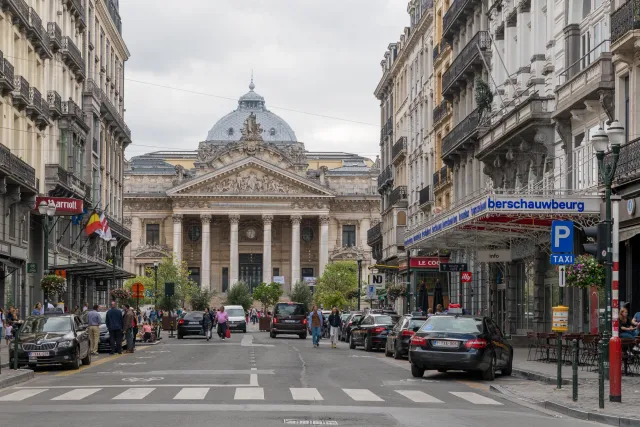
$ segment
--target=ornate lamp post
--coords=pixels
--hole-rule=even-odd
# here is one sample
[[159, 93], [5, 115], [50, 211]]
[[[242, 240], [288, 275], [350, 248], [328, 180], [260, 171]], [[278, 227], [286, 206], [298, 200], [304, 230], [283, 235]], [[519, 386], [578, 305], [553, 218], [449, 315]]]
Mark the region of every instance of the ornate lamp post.
[[109, 241], [112, 253], [112, 285], [115, 289], [115, 272], [116, 260], [115, 262], [116, 248], [117, 242], [116, 238], [111, 238]]
[[[38, 206], [38, 210], [42, 218], [41, 224], [42, 224], [44, 235], [43, 267], [43, 274], [47, 274], [49, 269], [48, 262], [49, 236], [51, 232], [52, 227], [51, 222], [52, 218], [55, 214], [56, 210], [56, 205], [52, 200], [47, 204], [44, 200]], [[45, 305], [48, 301], [48, 299], [44, 301]]]
[[360, 310], [361, 308], [361, 267], [363, 259], [362, 255], [358, 254], [356, 259], [358, 267], [358, 302], [357, 309]]

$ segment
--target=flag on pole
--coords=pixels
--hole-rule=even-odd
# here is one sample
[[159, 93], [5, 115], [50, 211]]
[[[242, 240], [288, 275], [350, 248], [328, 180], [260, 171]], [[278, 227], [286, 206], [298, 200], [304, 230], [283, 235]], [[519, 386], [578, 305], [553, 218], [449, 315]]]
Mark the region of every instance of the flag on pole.
[[86, 226], [85, 230], [88, 236], [89, 236], [97, 232], [102, 228], [100, 218], [98, 214], [94, 211], [90, 216]]
[[102, 239], [108, 241], [112, 239], [112, 235], [108, 222], [104, 213], [102, 213], [99, 218], [100, 223], [100, 227], [96, 232]]

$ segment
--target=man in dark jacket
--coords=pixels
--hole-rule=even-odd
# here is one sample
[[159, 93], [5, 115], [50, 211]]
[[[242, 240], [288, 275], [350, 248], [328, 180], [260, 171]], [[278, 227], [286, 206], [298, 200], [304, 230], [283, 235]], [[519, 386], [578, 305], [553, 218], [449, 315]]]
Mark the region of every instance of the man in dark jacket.
[[339, 331], [342, 323], [341, 317], [337, 307], [333, 307], [332, 311], [328, 318], [328, 322], [330, 329], [331, 348], [337, 348], [338, 336]]
[[117, 307], [115, 301], [111, 301], [111, 309], [107, 313], [105, 322], [110, 336], [110, 354], [119, 353], [117, 354], [122, 354], [123, 320], [122, 312]]

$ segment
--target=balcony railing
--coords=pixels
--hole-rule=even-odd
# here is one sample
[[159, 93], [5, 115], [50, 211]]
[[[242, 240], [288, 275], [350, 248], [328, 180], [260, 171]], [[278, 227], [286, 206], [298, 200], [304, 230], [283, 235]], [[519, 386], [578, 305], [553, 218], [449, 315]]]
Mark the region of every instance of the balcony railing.
[[109, 121], [114, 121], [119, 126], [121, 131], [126, 135], [129, 140], [131, 139], [131, 132], [117, 108], [114, 106], [109, 97], [103, 90], [94, 85], [95, 94], [98, 95], [101, 102], [101, 112], [106, 113], [105, 119]]
[[381, 235], [382, 223], [378, 223], [371, 228], [367, 231], [367, 243], [370, 245], [377, 240], [381, 238]]
[[110, 215], [105, 215], [107, 219], [110, 228], [115, 235], [125, 239], [126, 240], [131, 241], [131, 230], [127, 228]]
[[480, 51], [484, 52], [490, 48], [491, 40], [488, 31], [478, 31], [462, 50], [456, 57], [451, 65], [444, 74], [442, 78], [442, 92], [444, 96], [468, 69], [473, 62], [480, 60]]
[[421, 206], [426, 204], [432, 201], [431, 194], [431, 186], [426, 186], [419, 191], [419, 205]]
[[[617, 168], [615, 174], [614, 184], [619, 185], [640, 179], [640, 138], [636, 138], [628, 143], [621, 146]], [[605, 157], [605, 164], [609, 164], [612, 160], [612, 154], [608, 153]]]
[[440, 180], [440, 175], [439, 171], [433, 174], [433, 185], [434, 189], [439, 186]]
[[433, 121], [434, 125], [436, 124], [446, 116], [449, 111], [448, 103], [446, 99], [443, 99], [443, 100], [438, 106], [434, 108], [433, 113]]
[[33, 86], [29, 88], [29, 105], [27, 108], [30, 112], [32, 117], [39, 129], [44, 129], [49, 123], [49, 119], [50, 115], [48, 103], [45, 101], [43, 102], [41, 93], [38, 89]]
[[60, 26], [55, 22], [49, 22], [47, 25], [47, 31], [49, 35], [49, 39], [51, 46], [52, 52], [57, 52], [61, 49], [62, 45], [62, 32]]
[[29, 25], [28, 17], [29, 15], [29, 7], [25, 0], [5, 0], [3, 5], [3, 9], [8, 9], [11, 14], [13, 18], [13, 24], [21, 28], [27, 28]]
[[477, 108], [473, 111], [448, 133], [442, 140], [442, 158], [444, 158], [464, 143], [468, 137], [478, 130], [480, 116]]
[[381, 130], [381, 141], [387, 136], [392, 134], [393, 132], [392, 118], [389, 118]]
[[26, 184], [33, 188], [36, 187], [35, 169], [10, 152], [10, 150], [4, 145], [0, 144], [0, 168], [5, 169], [4, 173], [18, 178]]
[[433, 178], [434, 184], [433, 182], [434, 188], [434, 190], [450, 182], [450, 174], [447, 166], [444, 166], [438, 171], [434, 173]]
[[29, 25], [27, 33], [34, 46], [42, 58], [49, 59], [53, 57], [50, 47], [50, 39], [47, 31], [42, 24], [42, 20], [33, 8], [30, 7], [28, 11], [28, 19]]
[[62, 115], [67, 117], [73, 120], [78, 124], [83, 127], [86, 132], [89, 128], [84, 119], [84, 113], [81, 107], [77, 105], [73, 100], [62, 101]]
[[56, 185], [60, 184], [67, 191], [74, 193], [84, 199], [90, 200], [91, 196], [91, 186], [86, 183], [73, 172], [67, 170], [56, 164], [47, 164], [45, 167], [45, 176], [48, 184]]
[[16, 106], [21, 110], [25, 108], [29, 103], [29, 88], [30, 86], [27, 80], [22, 76], [14, 76], [14, 89], [12, 95], [14, 106]]
[[14, 68], [12, 64], [5, 58], [2, 51], [0, 51], [0, 92], [2, 95], [6, 95], [14, 90]]
[[81, 0], [63, 0], [69, 7], [70, 12], [73, 13], [76, 19], [76, 25], [82, 32], [86, 27], [85, 11]]
[[122, 34], [122, 22], [117, 8], [112, 0], [105, 0], [106, 5], [110, 15], [119, 33]]
[[393, 182], [393, 177], [392, 166], [388, 165], [380, 174], [378, 177], [378, 189], [380, 189]]
[[407, 199], [407, 187], [405, 186], [399, 186], [395, 188], [394, 188], [389, 196], [389, 206], [392, 206], [401, 201]]
[[640, 29], [640, 0], [629, 0], [611, 14], [611, 39], [612, 45], [621, 38], [628, 32]]
[[465, 16], [464, 11], [465, 9], [472, 8], [477, 4], [481, 4], [480, 0], [454, 0], [450, 7], [448, 9], [443, 18], [443, 37], [449, 38], [449, 32], [458, 19]]
[[80, 81], [84, 80], [86, 76], [85, 69], [85, 64], [80, 51], [70, 37], [66, 36], [62, 38], [62, 46], [61, 50], [63, 58], [67, 65], [73, 69], [76, 74], [76, 76]]
[[393, 145], [392, 150], [392, 157], [393, 161], [394, 161], [406, 152], [407, 138], [408, 137], [400, 137], [397, 142]]
[[440, 43], [435, 45], [433, 48], [433, 61], [435, 62], [438, 58], [449, 46], [449, 45], [446, 40], [442, 39]]
[[62, 104], [61, 97], [57, 91], [53, 90], [49, 90], [47, 94], [47, 99], [49, 107], [50, 112], [50, 116], [55, 119], [56, 119], [62, 115]]

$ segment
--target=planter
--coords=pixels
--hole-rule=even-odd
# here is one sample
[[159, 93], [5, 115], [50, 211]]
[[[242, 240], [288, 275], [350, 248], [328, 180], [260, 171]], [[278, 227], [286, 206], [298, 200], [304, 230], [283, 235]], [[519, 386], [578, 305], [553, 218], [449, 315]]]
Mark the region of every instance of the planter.
[[259, 320], [259, 330], [262, 331], [269, 331], [270, 329], [271, 317], [261, 317]]

